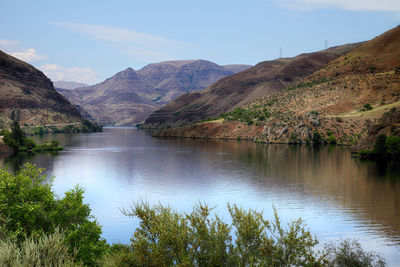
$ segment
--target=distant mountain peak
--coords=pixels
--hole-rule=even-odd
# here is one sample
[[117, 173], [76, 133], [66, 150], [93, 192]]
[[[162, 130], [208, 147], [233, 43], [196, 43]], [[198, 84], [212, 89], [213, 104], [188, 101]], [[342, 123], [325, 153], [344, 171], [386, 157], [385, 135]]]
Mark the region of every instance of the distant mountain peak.
[[133, 125], [144, 120], [151, 112], [181, 95], [186, 92], [190, 92], [203, 89], [222, 78], [236, 73], [210, 61], [199, 59], [193, 59], [191, 60], [173, 60], [149, 64], [138, 70], [129, 67], [98, 84], [76, 90], [71, 93], [63, 92], [68, 99], [75, 104], [81, 106], [99, 122], [104, 124]]
[[65, 81], [59, 80], [61, 81], [53, 81], [53, 84], [55, 88], [65, 89], [70, 90], [82, 87], [90, 86], [89, 85], [85, 83], [81, 83], [72, 81]]

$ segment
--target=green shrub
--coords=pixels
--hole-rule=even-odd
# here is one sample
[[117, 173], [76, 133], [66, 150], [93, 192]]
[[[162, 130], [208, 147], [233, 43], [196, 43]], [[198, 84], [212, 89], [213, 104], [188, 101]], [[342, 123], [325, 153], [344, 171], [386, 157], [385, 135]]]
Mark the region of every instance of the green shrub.
[[26, 164], [21, 170], [14, 174], [10, 174], [5, 169], [0, 169], [0, 214], [9, 220], [3, 226], [15, 235], [18, 243], [23, 242], [26, 237], [36, 239], [55, 232], [57, 227], [65, 233], [65, 241], [69, 248], [69, 252], [73, 253], [78, 246], [77, 259], [88, 265], [92, 265], [96, 260], [98, 256], [103, 254], [106, 248], [105, 240], [100, 239], [101, 229], [97, 222], [94, 220], [88, 205], [83, 203], [83, 189], [78, 187], [65, 193], [64, 198], [57, 198], [51, 187], [47, 177], [42, 175], [42, 169], [38, 169], [34, 165]]
[[333, 243], [329, 244], [326, 248], [328, 262], [329, 262], [328, 266], [355, 267], [382, 267], [386, 266], [385, 260], [379, 255], [371, 252], [365, 252], [362, 248], [360, 244], [355, 240], [344, 240], [337, 244]]
[[65, 239], [64, 234], [57, 229], [56, 228], [54, 234], [44, 235], [37, 239], [31, 238], [27, 238], [19, 244], [15, 240], [9, 239], [0, 239], [0, 265], [3, 266], [79, 266], [82, 264], [74, 263], [74, 258], [75, 254], [69, 254], [68, 247], [65, 243]]
[[372, 150], [361, 150], [358, 152], [358, 156], [362, 159], [372, 159], [375, 154]]
[[332, 134], [330, 134], [328, 138], [329, 145], [330, 144], [336, 144], [337, 142], [335, 136]]
[[370, 105], [372, 104], [366, 103], [363, 107], [362, 111], [363, 110], [364, 111], [368, 111], [373, 109], [374, 108]]
[[319, 132], [314, 132], [313, 135], [312, 140], [314, 144], [320, 144], [324, 141], [323, 140]]
[[31, 151], [36, 147], [36, 143], [31, 139], [26, 139], [25, 141], [25, 145], [29, 151]]
[[298, 136], [294, 133], [293, 132], [290, 136], [289, 140], [289, 144], [298, 144], [299, 142], [299, 140]]
[[385, 141], [385, 147], [386, 153], [387, 153], [393, 156], [397, 156], [400, 155], [400, 137], [398, 136], [388, 136]]
[[[131, 259], [131, 266], [170, 266], [174, 265], [183, 266], [320, 266], [323, 262], [323, 258], [316, 255], [313, 249], [318, 242], [305, 227], [301, 219], [294, 221], [286, 226], [282, 226], [276, 211], [273, 221], [265, 220], [261, 212], [257, 212], [252, 210], [246, 211], [234, 205], [228, 205], [228, 209], [232, 219], [231, 225], [226, 224], [217, 217], [210, 218], [211, 209], [207, 205], [199, 204], [188, 214], [180, 214], [167, 207], [160, 205], [150, 207], [148, 203], [135, 204], [129, 211], [124, 210], [124, 214], [131, 217], [137, 217], [140, 221], [140, 226], [136, 230], [131, 241], [131, 250], [125, 250], [125, 258]], [[235, 240], [231, 235], [232, 230], [235, 235]]]

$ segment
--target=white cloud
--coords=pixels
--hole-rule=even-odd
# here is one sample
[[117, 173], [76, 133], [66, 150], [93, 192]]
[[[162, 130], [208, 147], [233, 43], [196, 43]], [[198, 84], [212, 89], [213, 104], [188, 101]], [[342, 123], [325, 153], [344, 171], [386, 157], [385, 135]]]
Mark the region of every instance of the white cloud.
[[132, 44], [143, 45], [155, 45], [153, 44], [162, 45], [167, 45], [176, 44], [180, 42], [149, 34], [137, 32], [131, 30], [104, 25], [90, 24], [73, 23], [65, 22], [57, 22], [53, 24], [75, 31], [83, 33], [88, 35], [97, 39], [109, 41], [114, 42], [125, 43], [127, 42]]
[[24, 61], [29, 62], [30, 62], [43, 59], [45, 58], [45, 56], [37, 54], [35, 49], [31, 48], [30, 48], [23, 51], [15, 52], [10, 52], [11, 55]]
[[68, 81], [72, 81], [76, 82], [83, 83], [93, 84], [99, 81], [97, 75], [98, 73], [92, 69], [88, 67], [77, 67], [67, 68], [60, 66], [56, 64], [47, 64], [39, 67], [45, 74], [47, 76], [53, 81], [61, 81], [59, 80]]
[[400, 12], [400, 0], [345, 0], [278, 0], [279, 3], [286, 7], [298, 9], [307, 9], [330, 8], [336, 8], [355, 11], [379, 11], [396, 12]]
[[0, 39], [0, 49], [11, 55], [24, 61], [29, 62], [40, 60], [46, 58], [46, 56], [37, 54], [36, 50], [32, 48], [27, 48], [21, 47], [20, 43], [17, 41]]
[[80, 33], [95, 39], [108, 42], [114, 44], [122, 51], [134, 57], [134, 59], [146, 62], [156, 60], [167, 60], [173, 58], [170, 54], [176, 52], [188, 47], [190, 45], [178, 41], [150, 34], [138, 32], [126, 29], [104, 25], [63, 22], [54, 22], [55, 25]]

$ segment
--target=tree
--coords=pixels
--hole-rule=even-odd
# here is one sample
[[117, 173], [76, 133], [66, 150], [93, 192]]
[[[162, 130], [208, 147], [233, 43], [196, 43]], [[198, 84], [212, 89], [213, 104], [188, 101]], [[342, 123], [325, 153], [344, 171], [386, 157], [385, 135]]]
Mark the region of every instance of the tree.
[[83, 203], [83, 196], [84, 190], [78, 186], [67, 192], [63, 198], [57, 198], [51, 187], [51, 180], [42, 174], [43, 169], [36, 168], [33, 164], [25, 164], [21, 170], [14, 174], [10, 174], [5, 169], [0, 169], [0, 212], [1, 216], [8, 219], [4, 226], [15, 235], [18, 243], [22, 243], [26, 237], [36, 239], [41, 238], [42, 236], [54, 233], [57, 226], [65, 235], [65, 240], [68, 245], [70, 253], [74, 252], [76, 248], [79, 248], [76, 259], [88, 265], [92, 265], [96, 261], [97, 257], [103, 254], [107, 246], [104, 240], [100, 239], [101, 228], [91, 215], [91, 211], [88, 205]]
[[11, 126], [11, 132], [6, 131], [4, 136], [4, 140], [5, 144], [12, 148], [16, 150], [18, 150], [19, 147], [25, 146], [26, 137], [24, 132], [23, 131], [20, 127], [18, 122], [16, 121], [14, 121]]

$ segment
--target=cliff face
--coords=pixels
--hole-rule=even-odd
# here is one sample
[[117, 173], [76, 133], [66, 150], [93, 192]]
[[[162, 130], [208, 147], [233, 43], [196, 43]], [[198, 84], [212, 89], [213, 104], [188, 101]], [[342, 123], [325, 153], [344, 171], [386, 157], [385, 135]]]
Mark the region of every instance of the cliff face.
[[0, 50], [0, 100], [1, 122], [6, 123], [13, 119], [20, 120], [21, 123], [37, 125], [80, 122], [82, 118], [79, 113], [69, 101], [55, 90], [51, 81], [43, 73], [32, 66], [5, 53]]
[[323, 51], [307, 54], [303, 54], [293, 58], [284, 58], [271, 61], [262, 62], [251, 68], [231, 76], [224, 78], [213, 84], [203, 91], [185, 94], [151, 114], [145, 121], [144, 127], [149, 128], [163, 128], [179, 126], [188, 124], [208, 118], [216, 116], [224, 112], [231, 111], [237, 107], [243, 106], [261, 97], [281, 90], [290, 84], [303, 78], [321, 68], [329, 62], [334, 59], [358, 46], [360, 44], [352, 44], [328, 49]]
[[[365, 43], [335, 59], [322, 68], [290, 85], [280, 91], [268, 94], [242, 107], [242, 109], [222, 115], [223, 121], [217, 121], [213, 128], [225, 129], [224, 124], [235, 122], [240, 123], [240, 129], [246, 128], [250, 130], [253, 125], [257, 125], [261, 131], [252, 137], [259, 142], [279, 143], [304, 143], [318, 141], [336, 142], [340, 144], [358, 144], [362, 148], [370, 148], [379, 132], [389, 135], [398, 135], [398, 119], [395, 110], [400, 108], [400, 27], [397, 27]], [[167, 137], [171, 131], [176, 136], [177, 130], [168, 129], [156, 133]], [[196, 136], [195, 128], [204, 129], [204, 125], [196, 124], [190, 129], [192, 137]], [[188, 130], [187, 127], [181, 129], [180, 134]], [[228, 131], [223, 135], [234, 137]], [[203, 130], [201, 136], [205, 136]], [[213, 137], [211, 131], [209, 137]], [[392, 115], [388, 116], [390, 110]]]
[[133, 125], [143, 121], [151, 112], [174, 99], [184, 93], [200, 90], [205, 88], [212, 83], [223, 77], [234, 74], [230, 69], [241, 70], [244, 66], [239, 67], [235, 65], [231, 66], [227, 69], [214, 63], [203, 60], [184, 60], [182, 61], [170, 61], [153, 64], [150, 64], [137, 71], [130, 68], [120, 72], [101, 83], [92, 86], [79, 88], [70, 91], [60, 90], [71, 102], [81, 107], [85, 110], [98, 122], [102, 124], [125, 125]]

